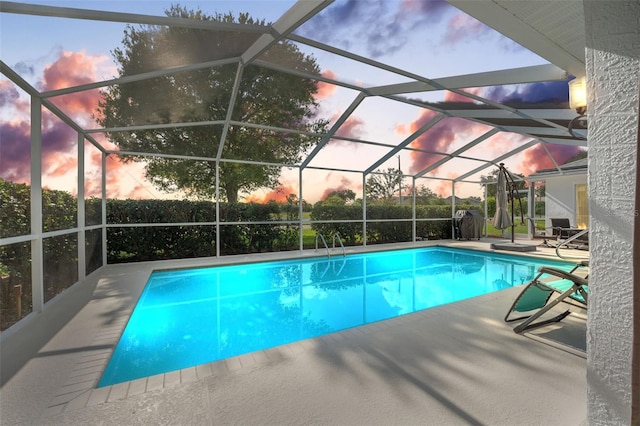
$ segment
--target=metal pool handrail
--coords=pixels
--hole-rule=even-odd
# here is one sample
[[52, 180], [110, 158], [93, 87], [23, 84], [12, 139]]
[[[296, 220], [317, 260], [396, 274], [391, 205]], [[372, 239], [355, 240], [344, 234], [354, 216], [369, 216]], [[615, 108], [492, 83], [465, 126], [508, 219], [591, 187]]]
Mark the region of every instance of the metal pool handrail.
[[318, 239], [319, 237], [322, 241], [325, 248], [327, 252], [327, 256], [330, 257], [330, 251], [328, 246], [324, 237], [321, 233], [317, 233], [316, 235], [315, 244], [315, 249], [317, 252], [318, 248]]
[[587, 228], [568, 238], [560, 243], [556, 246], [556, 255], [561, 258], [565, 258], [560, 254], [559, 250], [561, 247], [566, 245], [572, 241], [588, 233], [589, 229]]
[[334, 232], [333, 239], [332, 243], [334, 250], [336, 246], [335, 245], [336, 237], [342, 249], [343, 256], [346, 256], [346, 253], [345, 248], [341, 240], [340, 234], [337, 231], [335, 234]]

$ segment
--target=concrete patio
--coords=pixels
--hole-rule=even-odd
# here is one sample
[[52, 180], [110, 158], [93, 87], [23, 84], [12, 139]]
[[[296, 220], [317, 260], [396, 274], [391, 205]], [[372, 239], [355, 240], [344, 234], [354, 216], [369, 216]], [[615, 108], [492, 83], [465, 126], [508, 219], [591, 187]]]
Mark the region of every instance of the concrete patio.
[[[209, 425], [218, 424], [310, 424], [557, 425], [586, 425], [586, 312], [578, 310], [560, 323], [517, 335], [501, 318], [519, 290], [514, 288], [317, 338], [182, 370], [98, 389], [94, 388], [152, 269], [160, 267], [193, 266], [217, 263], [216, 259], [193, 259], [174, 262], [110, 265], [52, 301], [45, 312], [26, 325], [2, 337], [1, 424], [6, 425], [56, 425], [157, 424]], [[435, 245], [447, 245], [488, 250], [492, 238], [479, 241], [442, 241], [392, 245], [384, 248]], [[535, 252], [525, 254], [557, 259], [553, 250], [539, 247]], [[589, 253], [571, 250], [564, 252], [582, 259]], [[260, 255], [266, 259], [283, 257], [281, 253]], [[245, 255], [222, 261], [246, 261]]]

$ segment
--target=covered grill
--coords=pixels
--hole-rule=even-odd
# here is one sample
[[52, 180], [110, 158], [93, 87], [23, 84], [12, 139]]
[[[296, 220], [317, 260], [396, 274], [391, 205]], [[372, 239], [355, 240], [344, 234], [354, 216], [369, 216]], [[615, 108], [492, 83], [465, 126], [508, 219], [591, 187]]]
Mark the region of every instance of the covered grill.
[[481, 239], [484, 223], [484, 218], [478, 211], [472, 210], [457, 210], [453, 219], [455, 239], [459, 240], [462, 239]]

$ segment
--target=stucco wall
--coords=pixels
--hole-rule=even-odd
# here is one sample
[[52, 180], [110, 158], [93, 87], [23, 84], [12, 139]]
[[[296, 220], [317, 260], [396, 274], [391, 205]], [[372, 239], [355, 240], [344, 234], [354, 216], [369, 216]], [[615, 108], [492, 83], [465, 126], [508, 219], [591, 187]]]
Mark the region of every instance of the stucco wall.
[[589, 196], [591, 263], [587, 345], [588, 417], [589, 425], [627, 425], [631, 423], [631, 350], [632, 328], [632, 220], [634, 212], [634, 198], [635, 154], [637, 147], [638, 115], [638, 74], [640, 70], [640, 0], [620, 1], [584, 1], [587, 43], [586, 57], [589, 127]]
[[572, 175], [568, 176], [551, 177], [546, 179], [545, 192], [545, 205], [546, 229], [551, 227], [550, 218], [568, 218], [572, 226], [576, 227], [576, 184], [587, 184], [587, 175]]

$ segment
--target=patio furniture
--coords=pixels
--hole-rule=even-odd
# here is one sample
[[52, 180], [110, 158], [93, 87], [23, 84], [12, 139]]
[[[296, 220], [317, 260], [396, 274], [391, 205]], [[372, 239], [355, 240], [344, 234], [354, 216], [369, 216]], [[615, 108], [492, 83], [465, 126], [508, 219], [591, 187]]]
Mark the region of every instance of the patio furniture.
[[[555, 245], [553, 246], [547, 242], [547, 246], [552, 247], [559, 247], [562, 245], [569, 247], [566, 242], [575, 240], [571, 248], [577, 248], [588, 249], [588, 235], [583, 228], [571, 227], [570, 222], [568, 218], [550, 218], [552, 234], [555, 237], [556, 241]], [[578, 234], [582, 234], [577, 238], [571, 238]]]
[[[569, 310], [549, 319], [541, 320], [540, 318], [558, 304], [564, 302], [586, 309], [588, 293], [588, 275], [581, 276], [574, 273], [581, 268], [588, 267], [588, 261], [581, 261], [572, 270], [568, 272], [552, 267], [540, 267], [536, 276], [528, 283], [515, 300], [504, 318], [505, 322], [525, 320], [513, 329], [517, 333], [521, 333], [529, 329], [560, 321], [570, 314]], [[512, 317], [515, 313], [527, 313], [520, 316]], [[557, 297], [551, 298], [557, 293]]]

